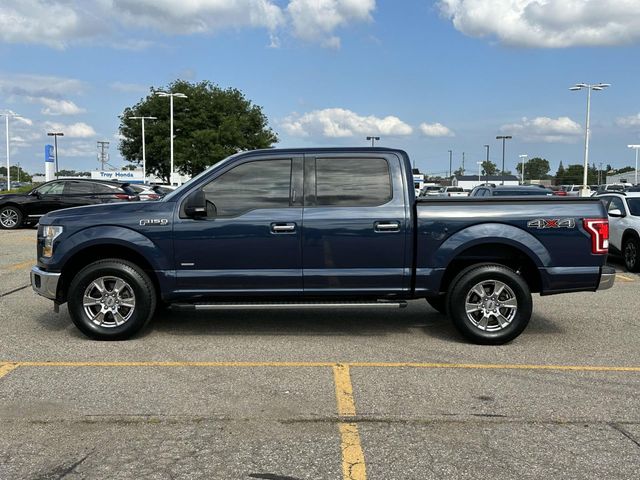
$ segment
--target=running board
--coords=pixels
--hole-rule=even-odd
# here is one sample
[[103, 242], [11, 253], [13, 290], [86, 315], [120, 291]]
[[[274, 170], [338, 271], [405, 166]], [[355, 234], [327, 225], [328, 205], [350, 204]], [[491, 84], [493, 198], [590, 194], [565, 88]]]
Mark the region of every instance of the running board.
[[182, 310], [226, 310], [239, 309], [244, 310], [267, 309], [324, 309], [337, 308], [341, 309], [366, 308], [403, 308], [407, 307], [407, 301], [397, 301], [379, 300], [377, 301], [332, 301], [298, 302], [294, 301], [288, 302], [248, 302], [244, 303], [232, 302], [224, 302], [202, 303], [191, 304], [177, 303], [171, 305], [171, 309]]

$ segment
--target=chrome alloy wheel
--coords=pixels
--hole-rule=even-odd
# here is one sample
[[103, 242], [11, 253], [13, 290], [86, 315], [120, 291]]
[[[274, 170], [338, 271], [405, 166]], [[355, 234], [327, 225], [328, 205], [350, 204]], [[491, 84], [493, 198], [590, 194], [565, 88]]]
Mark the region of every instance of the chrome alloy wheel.
[[624, 251], [624, 258], [626, 267], [630, 270], [636, 265], [638, 252], [637, 247], [635, 242], [631, 240], [626, 243]]
[[465, 310], [468, 318], [474, 326], [483, 331], [490, 332], [494, 332], [502, 330], [508, 327], [513, 320], [517, 312], [518, 306], [517, 299], [512, 289], [504, 283], [496, 280], [485, 280], [475, 285], [468, 293], [466, 297]]
[[19, 215], [18, 217], [18, 212], [11, 208], [6, 208], [0, 212], [0, 223], [3, 227], [8, 228], [12, 228], [16, 226], [18, 221]]
[[89, 284], [84, 293], [83, 300], [83, 305], [84, 311], [90, 321], [94, 324], [101, 327], [112, 328], [120, 326], [127, 322], [131, 317], [135, 310], [135, 295], [131, 286], [126, 282], [120, 278], [108, 276], [104, 276], [96, 279]]

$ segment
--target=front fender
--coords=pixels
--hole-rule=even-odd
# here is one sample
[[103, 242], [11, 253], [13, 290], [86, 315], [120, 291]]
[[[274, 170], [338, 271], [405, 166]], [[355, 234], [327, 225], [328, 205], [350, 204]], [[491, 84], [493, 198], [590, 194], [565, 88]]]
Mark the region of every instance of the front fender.
[[56, 245], [54, 256], [48, 268], [55, 271], [60, 271], [62, 266], [77, 253], [89, 247], [98, 246], [108, 247], [116, 245], [128, 248], [143, 256], [155, 271], [173, 269], [171, 259], [168, 254], [170, 250], [162, 247], [143, 234], [130, 228], [119, 226], [96, 226], [80, 230], [72, 234]]

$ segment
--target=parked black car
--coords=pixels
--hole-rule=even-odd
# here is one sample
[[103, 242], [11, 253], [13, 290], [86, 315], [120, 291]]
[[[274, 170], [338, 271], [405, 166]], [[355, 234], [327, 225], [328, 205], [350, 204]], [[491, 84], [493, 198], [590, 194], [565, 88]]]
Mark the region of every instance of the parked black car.
[[472, 197], [507, 196], [550, 196], [555, 195], [553, 191], [545, 187], [536, 185], [526, 185], [514, 186], [502, 185], [487, 184], [483, 185], [479, 185], [473, 189], [469, 196]]
[[78, 179], [68, 179], [64, 180], [56, 180], [40, 185], [27, 194], [8, 194], [0, 195], [0, 229], [14, 229], [26, 224], [35, 224], [41, 216], [51, 211], [72, 207], [124, 201], [138, 200], [136, 193], [125, 183], [98, 180]]

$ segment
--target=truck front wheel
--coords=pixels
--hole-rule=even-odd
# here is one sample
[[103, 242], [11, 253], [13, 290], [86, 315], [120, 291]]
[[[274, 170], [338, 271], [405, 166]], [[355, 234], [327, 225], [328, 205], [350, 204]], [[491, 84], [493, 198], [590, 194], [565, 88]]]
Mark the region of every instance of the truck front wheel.
[[448, 312], [455, 326], [463, 336], [476, 343], [485, 344], [503, 344], [514, 339], [526, 328], [532, 313], [532, 302], [530, 290], [526, 282], [514, 271], [506, 266], [495, 264], [484, 264], [470, 267], [461, 272], [454, 280], [448, 294]]
[[121, 340], [128, 339], [142, 329], [153, 316], [156, 306], [156, 293], [152, 282], [146, 273], [135, 264], [119, 259], [98, 260], [82, 269], [74, 278], [69, 286], [68, 307], [70, 315], [74, 323], [85, 335], [98, 340]]

